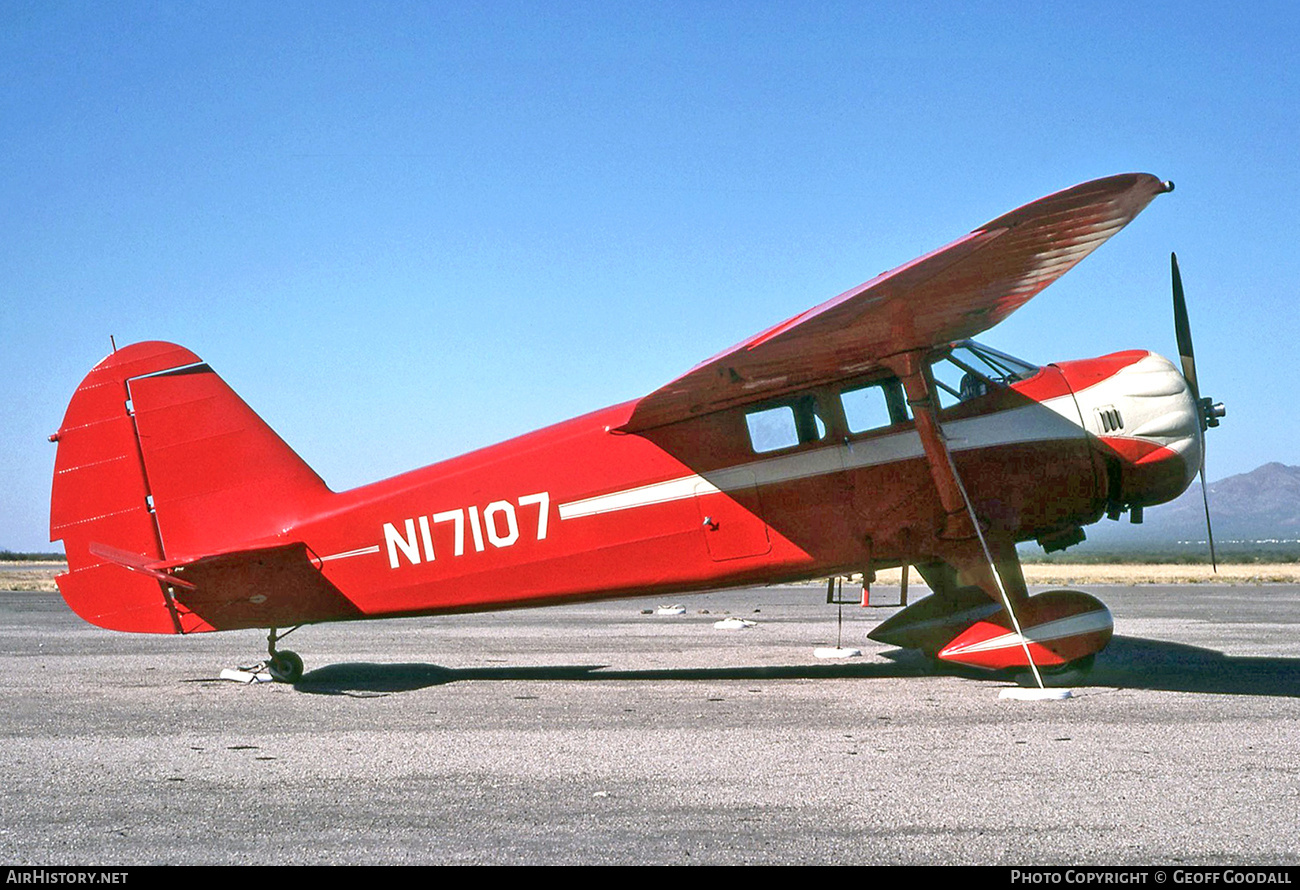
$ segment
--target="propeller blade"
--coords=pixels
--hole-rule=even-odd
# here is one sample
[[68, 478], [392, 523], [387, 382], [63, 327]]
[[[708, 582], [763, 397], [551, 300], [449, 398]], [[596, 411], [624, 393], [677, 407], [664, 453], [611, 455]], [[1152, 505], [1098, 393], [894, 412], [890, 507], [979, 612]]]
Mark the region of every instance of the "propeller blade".
[[1171, 252], [1171, 265], [1175, 329], [1183, 373], [1191, 389], [1194, 400], [1200, 405], [1200, 395], [1195, 366], [1194, 352], [1183, 287], [1176, 254]]
[[[1223, 416], [1223, 405], [1210, 405], [1211, 399], [1202, 401], [1196, 374], [1194, 352], [1183, 286], [1176, 253], [1171, 253], [1171, 268], [1175, 329], [1183, 374], [1190, 388], [1200, 419], [1203, 432], [1208, 426], [1217, 426], [1217, 418]], [[1199, 471], [1208, 538], [1213, 571], [1217, 574], [1217, 559], [1214, 545], [1205, 472], [1205, 443], [1203, 438]]]
[[1199, 474], [1202, 491], [1208, 540], [1213, 570], [1217, 574], [1217, 561], [1214, 543], [1208, 500], [1207, 486], [1205, 472], [1204, 454], [1202, 460]]

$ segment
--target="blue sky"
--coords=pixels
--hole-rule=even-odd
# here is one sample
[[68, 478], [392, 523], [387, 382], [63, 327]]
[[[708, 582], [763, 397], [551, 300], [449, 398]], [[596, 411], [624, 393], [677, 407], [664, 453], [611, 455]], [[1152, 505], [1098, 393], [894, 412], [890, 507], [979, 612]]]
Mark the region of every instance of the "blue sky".
[[0, 9], [0, 367], [9, 409], [0, 431], [0, 549], [46, 550], [53, 432], [78, 381], [117, 342], [172, 339], [202, 355], [336, 490], [359, 485], [650, 391], [728, 345], [1042, 195], [1099, 176], [1141, 169], [1178, 185], [1084, 263], [982, 340], [1038, 363], [1140, 347], [1174, 355], [1167, 253], [1180, 252], [1204, 390], [1229, 406], [1209, 446], [1211, 480], [1276, 460], [1300, 465], [1293, 400], [1300, 187], [1300, 7], [1294, 4], [824, 3], [108, 3], [5, 0]]

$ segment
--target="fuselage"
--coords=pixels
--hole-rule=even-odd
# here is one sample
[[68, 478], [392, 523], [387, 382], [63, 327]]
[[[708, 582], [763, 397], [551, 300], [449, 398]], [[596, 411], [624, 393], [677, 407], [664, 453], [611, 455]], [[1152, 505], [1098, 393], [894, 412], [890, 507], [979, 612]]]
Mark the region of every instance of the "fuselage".
[[[319, 616], [319, 620], [480, 610], [818, 577], [943, 557], [942, 516], [921, 442], [896, 381], [878, 376], [823, 386], [633, 434], [619, 432], [635, 403], [618, 405], [397, 477], [299, 505], [299, 515], [247, 544], [305, 541], [321, 570], [361, 614]], [[940, 414], [946, 442], [978, 516], [996, 533], [1017, 541], [1048, 537], [1095, 521], [1109, 509], [1160, 503], [1179, 495], [1200, 465], [1200, 431], [1191, 397], [1175, 368], [1159, 355], [1138, 351], [1048, 366], [1003, 385], [963, 386]], [[858, 411], [863, 392], [880, 402], [878, 417]]]

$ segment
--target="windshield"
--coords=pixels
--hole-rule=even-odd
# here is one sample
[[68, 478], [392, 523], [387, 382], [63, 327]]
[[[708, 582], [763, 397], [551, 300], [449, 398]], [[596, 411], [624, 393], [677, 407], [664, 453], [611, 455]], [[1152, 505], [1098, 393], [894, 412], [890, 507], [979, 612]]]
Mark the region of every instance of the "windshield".
[[972, 341], [962, 341], [953, 345], [949, 352], [934, 361], [931, 368], [933, 380], [937, 388], [941, 409], [984, 395], [994, 386], [1004, 386], [1033, 376], [1039, 372], [1039, 367]]

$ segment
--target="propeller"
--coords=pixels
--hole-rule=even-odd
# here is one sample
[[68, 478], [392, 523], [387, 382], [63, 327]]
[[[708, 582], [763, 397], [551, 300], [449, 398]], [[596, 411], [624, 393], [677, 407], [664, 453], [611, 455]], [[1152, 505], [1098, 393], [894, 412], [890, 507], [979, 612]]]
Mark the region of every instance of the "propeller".
[[[1175, 330], [1183, 374], [1190, 388], [1197, 410], [1202, 433], [1211, 427], [1218, 427], [1220, 418], [1225, 417], [1226, 409], [1222, 403], [1214, 403], [1211, 398], [1201, 398], [1196, 372], [1193, 346], [1183, 287], [1176, 254], [1171, 253], [1171, 267]], [[1203, 435], [1199, 473], [1205, 513], [1208, 539], [1213, 570], [1217, 573], [1217, 562], [1212, 531], [1205, 472], [1205, 441]]]

